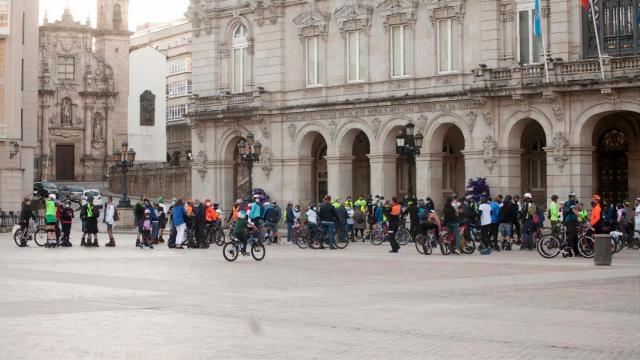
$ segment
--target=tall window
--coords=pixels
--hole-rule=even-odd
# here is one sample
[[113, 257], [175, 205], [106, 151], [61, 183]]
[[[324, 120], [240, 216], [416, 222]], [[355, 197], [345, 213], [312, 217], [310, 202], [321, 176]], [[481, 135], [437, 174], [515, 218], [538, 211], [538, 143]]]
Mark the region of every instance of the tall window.
[[363, 35], [361, 31], [352, 31], [347, 33], [347, 77], [349, 82], [355, 82], [364, 80], [365, 71], [365, 55], [363, 51], [362, 41]]
[[453, 72], [457, 71], [457, 67], [459, 62], [459, 45], [460, 35], [458, 29], [458, 25], [451, 19], [442, 19], [438, 21], [438, 54], [439, 72], [442, 73]]
[[392, 77], [401, 77], [407, 75], [406, 68], [406, 48], [405, 44], [406, 36], [406, 27], [403, 25], [391, 26], [391, 71]]
[[57, 67], [58, 79], [63, 80], [75, 80], [75, 57], [63, 56], [58, 57]]
[[305, 38], [306, 66], [306, 86], [314, 86], [321, 85], [321, 78], [322, 58], [323, 54], [321, 41], [318, 35]]
[[541, 38], [535, 36], [533, 31], [534, 27], [535, 11], [532, 7], [518, 10], [518, 30], [519, 52], [519, 62], [522, 64], [533, 64], [540, 63], [542, 47], [541, 44]]
[[[640, 0], [593, 0], [593, 4], [596, 16], [597, 29], [600, 39], [602, 51], [610, 56], [615, 56], [636, 55], [640, 54]], [[589, 58], [598, 56], [596, 41], [591, 11], [586, 11], [582, 10], [582, 28], [584, 56]]]
[[237, 93], [244, 92], [247, 72], [248, 60], [247, 52], [248, 46], [247, 34], [248, 36], [247, 28], [243, 25], [239, 25], [234, 32], [232, 44], [232, 75], [233, 79], [232, 84], [232, 92]]
[[183, 56], [175, 59], [171, 59], [168, 64], [168, 69], [169, 75], [172, 75], [191, 71], [191, 58], [188, 56]]

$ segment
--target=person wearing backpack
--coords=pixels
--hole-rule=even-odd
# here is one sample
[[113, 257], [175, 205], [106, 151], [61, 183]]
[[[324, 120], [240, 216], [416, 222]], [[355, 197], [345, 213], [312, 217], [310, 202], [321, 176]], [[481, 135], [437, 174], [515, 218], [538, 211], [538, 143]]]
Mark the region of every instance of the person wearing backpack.
[[268, 227], [270, 228], [274, 243], [278, 243], [278, 224], [280, 223], [282, 215], [282, 211], [275, 201], [270, 204], [265, 202], [265, 210], [263, 216], [266, 222]]
[[540, 220], [538, 217], [536, 205], [534, 203], [532, 199], [532, 195], [529, 193], [524, 193], [524, 202], [520, 216], [522, 223], [522, 241], [521, 250], [533, 250], [533, 232], [535, 229], [535, 227]]
[[365, 241], [365, 237], [364, 232], [366, 225], [366, 216], [365, 214], [360, 207], [356, 207], [354, 211], [354, 220], [355, 238], [357, 238], [359, 233], [363, 243]]
[[113, 198], [109, 195], [108, 201], [105, 207], [104, 222], [107, 226], [107, 233], [109, 237], [109, 242], [104, 247], [115, 247], [116, 245], [113, 234], [113, 227], [118, 220], [119, 222], [119, 215], [116, 207], [113, 203]]

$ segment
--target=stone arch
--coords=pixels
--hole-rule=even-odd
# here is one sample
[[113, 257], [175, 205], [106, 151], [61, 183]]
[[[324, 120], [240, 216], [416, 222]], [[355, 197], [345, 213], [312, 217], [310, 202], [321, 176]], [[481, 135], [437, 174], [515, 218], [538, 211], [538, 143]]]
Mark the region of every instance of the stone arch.
[[225, 37], [229, 42], [230, 45], [233, 38], [234, 32], [239, 25], [243, 25], [246, 27], [248, 34], [247, 38], [250, 39], [252, 38], [254, 33], [254, 29], [252, 24], [246, 17], [242, 16], [236, 16], [228, 21], [225, 31]]
[[[407, 116], [402, 116], [400, 117], [396, 117], [385, 123], [379, 132], [378, 140], [376, 146], [378, 152], [383, 153], [395, 153], [395, 136], [402, 130], [407, 123], [416, 123], [411, 117]], [[372, 143], [372, 149], [374, 144]]]
[[546, 143], [548, 147], [553, 141], [553, 126], [551, 120], [543, 113], [536, 109], [536, 110], [527, 115], [520, 111], [513, 113], [508, 119], [505, 124], [504, 129], [501, 133], [501, 137], [499, 140], [499, 146], [510, 148], [520, 148], [521, 137], [526, 126], [532, 121], [537, 122], [542, 128], [544, 130]]
[[343, 155], [350, 155], [352, 151], [352, 146], [356, 137], [359, 132], [363, 132], [368, 139], [370, 144], [373, 144], [375, 140], [375, 135], [367, 123], [363, 120], [359, 118], [352, 118], [354, 119], [349, 119], [338, 129], [336, 137], [336, 142], [338, 154]]
[[324, 140], [327, 144], [329, 149], [335, 151], [328, 129], [315, 123], [309, 123], [301, 127], [295, 137], [293, 143], [294, 145], [293, 149], [298, 149], [298, 155], [303, 156], [310, 156], [314, 139], [316, 135], [322, 136]]
[[596, 126], [601, 119], [608, 115], [618, 112], [628, 111], [640, 114], [640, 103], [630, 101], [620, 100], [615, 108], [613, 110], [610, 102], [603, 102], [586, 108], [581, 114], [576, 117], [577, 119], [575, 126], [572, 127], [573, 131], [571, 133], [570, 141], [572, 145], [577, 145], [590, 146], [592, 142], [592, 137]]
[[215, 155], [219, 161], [232, 161], [234, 152], [238, 141], [244, 137], [240, 134], [245, 134], [249, 132], [249, 130], [241, 126], [237, 128], [229, 129], [223, 133], [218, 144]]
[[436, 153], [442, 153], [442, 145], [445, 135], [453, 126], [457, 127], [460, 131], [462, 133], [466, 149], [470, 148], [472, 137], [467, 125], [463, 119], [457, 114], [448, 112], [441, 114], [434, 118], [427, 128], [423, 145], [423, 152]]

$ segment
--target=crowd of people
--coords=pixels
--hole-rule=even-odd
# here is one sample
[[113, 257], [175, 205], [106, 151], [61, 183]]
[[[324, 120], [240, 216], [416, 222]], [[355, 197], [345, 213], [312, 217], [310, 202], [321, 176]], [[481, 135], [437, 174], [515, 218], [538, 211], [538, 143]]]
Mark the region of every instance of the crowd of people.
[[[297, 223], [305, 223], [313, 234], [323, 230], [326, 235], [328, 249], [335, 249], [336, 239], [343, 241], [366, 241], [374, 228], [382, 226], [389, 231], [386, 237], [391, 247], [390, 252], [397, 253], [400, 248], [395, 236], [402, 222], [407, 223], [410, 234], [414, 237], [432, 230], [437, 242], [441, 229], [455, 234], [454, 254], [460, 254], [462, 242], [470, 237], [472, 228], [480, 227], [480, 252], [487, 255], [494, 251], [510, 251], [517, 238], [521, 250], [532, 250], [545, 222], [551, 225], [552, 231], [558, 233], [564, 224], [568, 244], [576, 251], [578, 225], [585, 224], [595, 233], [606, 233], [616, 230], [632, 237], [634, 229], [640, 229], [640, 198], [636, 198], [634, 207], [628, 200], [613, 204], [597, 195], [593, 195], [589, 214], [585, 205], [577, 200], [571, 191], [563, 202], [554, 194], [546, 206], [534, 202], [532, 194], [474, 198], [470, 195], [460, 199], [456, 194], [446, 199], [440, 216], [432, 199], [392, 198], [386, 201], [383, 196], [347, 197], [344, 201], [327, 195], [320, 204], [310, 203], [304, 210], [301, 205], [289, 202], [283, 211], [275, 201], [265, 201], [261, 195], [255, 195], [251, 201], [237, 200], [225, 215], [218, 202], [174, 199], [167, 205], [161, 196], [152, 202], [146, 195], [133, 208], [134, 223], [138, 230], [135, 245], [141, 248], [150, 248], [164, 241], [168, 230], [168, 246], [175, 249], [208, 247], [213, 241], [213, 234], [226, 223], [229, 229], [243, 244], [244, 253], [250, 230], [260, 241], [267, 235], [274, 242], [294, 242], [294, 228]], [[98, 224], [100, 217], [106, 226], [109, 240], [105, 247], [116, 247], [113, 228], [120, 219], [118, 210], [110, 196], [101, 214], [90, 196], [79, 211], [82, 231], [81, 246], [98, 247]], [[69, 200], [59, 200], [52, 194], [43, 201], [47, 235], [47, 247], [60, 246], [71, 247], [70, 234], [75, 215]], [[20, 227], [27, 227], [31, 219], [35, 219], [30, 198], [23, 201]], [[286, 227], [286, 237], [280, 238], [279, 226], [282, 222]]]

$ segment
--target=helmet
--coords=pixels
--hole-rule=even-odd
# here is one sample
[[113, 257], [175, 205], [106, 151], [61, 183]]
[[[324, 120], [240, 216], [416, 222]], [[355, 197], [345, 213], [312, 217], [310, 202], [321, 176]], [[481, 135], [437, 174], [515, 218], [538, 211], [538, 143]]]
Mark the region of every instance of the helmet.
[[245, 219], [247, 215], [245, 211], [240, 211], [238, 214], [238, 218], [243, 219]]
[[49, 198], [53, 200], [56, 200], [56, 195], [54, 194], [49, 194]]
[[94, 199], [94, 198], [93, 196], [89, 196], [87, 199], [88, 204], [89, 203], [93, 203]]
[[164, 198], [161, 196], [159, 197], [158, 197], [157, 201], [158, 203], [162, 203], [164, 202]]
[[575, 197], [575, 193], [571, 191], [568, 192], [568, 197]]
[[525, 193], [524, 196], [524, 198], [532, 199], [532, 194], [530, 193]]

